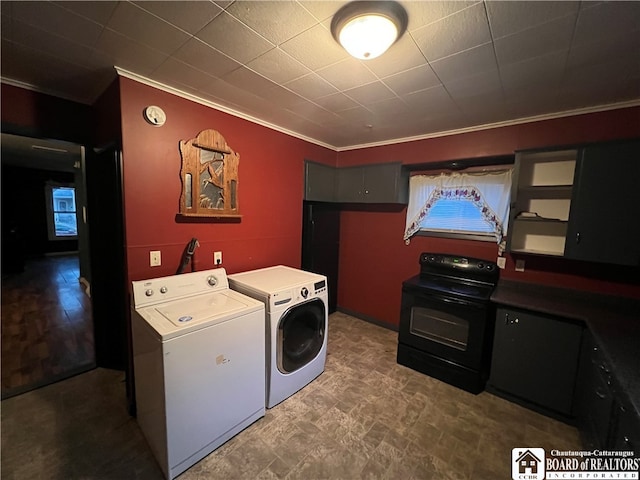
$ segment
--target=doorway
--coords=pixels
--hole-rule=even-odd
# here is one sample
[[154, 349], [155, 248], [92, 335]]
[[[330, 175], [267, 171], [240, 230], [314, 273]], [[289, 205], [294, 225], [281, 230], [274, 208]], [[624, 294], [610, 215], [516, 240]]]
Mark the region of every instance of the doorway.
[[[52, 383], [95, 367], [94, 330], [88, 286], [90, 282], [87, 229], [82, 219], [86, 206], [86, 191], [82, 166], [83, 146], [66, 142], [45, 140], [2, 133], [2, 295], [1, 336], [2, 358], [1, 371], [3, 399]], [[52, 185], [68, 185], [74, 192], [76, 205], [66, 205], [61, 214], [62, 202], [49, 206], [52, 199], [50, 193]], [[56, 217], [67, 216], [74, 211], [78, 212], [77, 230], [67, 229], [63, 232], [51, 232]]]

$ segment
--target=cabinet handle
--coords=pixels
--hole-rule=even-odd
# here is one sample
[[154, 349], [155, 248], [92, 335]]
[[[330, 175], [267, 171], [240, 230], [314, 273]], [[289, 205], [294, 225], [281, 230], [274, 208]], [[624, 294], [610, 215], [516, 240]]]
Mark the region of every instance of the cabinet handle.
[[519, 318], [516, 317], [515, 319], [511, 320], [508, 313], [506, 313], [505, 316], [505, 325], [514, 324], [520, 323], [519, 322]]
[[577, 233], [576, 234], [576, 244], [579, 244], [580, 242], [581, 237], [579, 232]]
[[606, 394], [602, 393], [597, 389], [596, 388], [595, 393], [600, 399], [604, 399], [606, 398]]

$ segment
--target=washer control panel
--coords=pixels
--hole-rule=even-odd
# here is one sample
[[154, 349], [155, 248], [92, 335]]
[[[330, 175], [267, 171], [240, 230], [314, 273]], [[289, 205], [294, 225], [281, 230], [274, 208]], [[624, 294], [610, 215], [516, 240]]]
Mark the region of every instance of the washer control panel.
[[185, 274], [132, 282], [133, 298], [133, 307], [137, 308], [176, 299], [181, 297], [205, 293], [229, 288], [226, 271], [222, 268], [218, 268], [212, 270], [188, 273]]

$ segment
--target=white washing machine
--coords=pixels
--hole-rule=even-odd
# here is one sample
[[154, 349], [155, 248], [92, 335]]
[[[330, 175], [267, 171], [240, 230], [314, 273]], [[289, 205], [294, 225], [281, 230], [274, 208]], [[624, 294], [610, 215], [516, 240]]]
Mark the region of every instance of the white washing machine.
[[137, 420], [166, 477], [171, 480], [197, 462], [265, 414], [265, 347], [264, 340], [265, 308], [263, 303], [229, 289], [226, 270], [219, 269], [133, 282], [132, 328]]
[[280, 265], [252, 271], [229, 275], [229, 283], [231, 288], [263, 302], [266, 308], [266, 406], [271, 408], [295, 393], [311, 382], [323, 372], [326, 360], [328, 317], [328, 305], [327, 280], [324, 276]]

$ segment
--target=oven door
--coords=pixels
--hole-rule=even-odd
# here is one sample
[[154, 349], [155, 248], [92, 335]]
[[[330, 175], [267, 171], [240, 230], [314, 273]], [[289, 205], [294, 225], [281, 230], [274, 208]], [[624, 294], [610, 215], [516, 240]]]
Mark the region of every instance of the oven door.
[[483, 365], [483, 352], [487, 336], [487, 326], [489, 311], [488, 304], [466, 300], [418, 288], [403, 286], [401, 313], [399, 332], [399, 342], [456, 364], [462, 365], [475, 370], [480, 370]]

